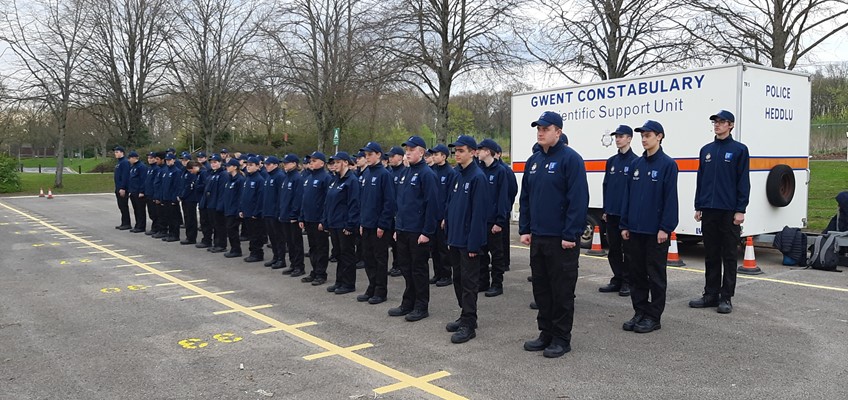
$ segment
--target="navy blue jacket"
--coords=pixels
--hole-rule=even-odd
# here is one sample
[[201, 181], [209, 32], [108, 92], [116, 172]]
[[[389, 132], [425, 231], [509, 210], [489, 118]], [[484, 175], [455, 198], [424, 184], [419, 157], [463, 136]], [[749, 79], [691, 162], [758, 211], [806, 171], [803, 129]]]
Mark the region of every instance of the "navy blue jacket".
[[278, 216], [279, 220], [283, 222], [297, 221], [300, 217], [303, 198], [303, 180], [301, 172], [294, 169], [289, 172], [285, 173], [285, 179], [281, 182], [280, 193], [280, 206]]
[[367, 167], [363, 175], [360, 194], [360, 223], [361, 227], [369, 229], [379, 228], [384, 230], [388, 230], [392, 229], [397, 204], [396, 201], [395, 189], [391, 173], [379, 162], [377, 164]]
[[204, 184], [200, 172], [197, 174], [193, 174], [187, 170], [184, 170], [182, 178], [183, 180], [183, 188], [180, 197], [181, 201], [189, 203], [198, 203], [204, 194]]
[[220, 191], [220, 178], [223, 174], [227, 174], [223, 167], [216, 170], [208, 170], [210, 171], [203, 170], [206, 172], [202, 177], [204, 180], [204, 191], [199, 203], [199, 209], [216, 209], [218, 202], [218, 195]]
[[441, 213], [438, 209], [443, 206], [439, 202], [438, 195], [439, 187], [436, 180], [436, 175], [422, 159], [421, 161], [404, 169], [396, 187], [398, 208], [396, 218], [396, 230], [413, 233], [421, 233], [433, 239], [440, 221], [439, 217]]
[[269, 173], [266, 171], [268, 175], [264, 183], [262, 205], [262, 214], [264, 218], [277, 218], [279, 213], [280, 187], [285, 179], [282, 169], [278, 167], [274, 171]]
[[350, 170], [343, 176], [336, 175], [328, 188], [325, 201], [325, 209], [322, 221], [325, 229], [345, 229], [352, 232], [356, 231], [359, 225], [360, 211], [359, 195], [360, 188], [360, 184], [353, 170]]
[[725, 210], [745, 213], [749, 202], [750, 190], [750, 179], [749, 175], [750, 163], [749, 152], [747, 146], [734, 140], [731, 135], [723, 140], [716, 139], [702, 148], [699, 157], [699, 166], [694, 204], [696, 210], [711, 209]]
[[458, 172], [447, 162], [441, 166], [433, 164], [432, 168], [436, 175], [438, 186], [438, 191], [437, 196], [439, 204], [440, 205], [437, 217], [440, 221], [444, 219], [444, 214], [447, 207], [447, 202], [449, 190], [451, 190], [453, 186], [453, 181], [458, 174]]
[[225, 167], [221, 167], [217, 176], [218, 178], [212, 182], [213, 188], [210, 188], [210, 199], [214, 199], [214, 205], [210, 202], [210, 206], [215, 208], [216, 212], [223, 213], [225, 208], [224, 195], [231, 178]]
[[165, 175], [169, 170], [168, 166], [165, 164], [163, 164], [158, 167], [157, 174], [154, 178], [154, 186], [153, 199], [162, 201], [164, 189], [162, 183], [163, 179]]
[[332, 180], [332, 178], [324, 168], [313, 171], [303, 183], [303, 201], [299, 222], [321, 222], [324, 211], [324, 204], [328, 187]]
[[143, 193], [145, 186], [145, 182], [147, 175], [147, 166], [140, 161], [138, 161], [130, 167], [129, 172], [128, 192], [135, 194]]
[[584, 162], [579, 154], [561, 140], [549, 149], [547, 153], [540, 149], [527, 160], [526, 167], [522, 181], [520, 199], [519, 233], [559, 238], [571, 242], [578, 242], [584, 231], [589, 200], [588, 186]]
[[167, 202], [177, 202], [182, 190], [182, 178], [181, 180], [182, 172], [175, 166], [166, 167], [162, 178], [162, 201]]
[[224, 179], [228, 178], [225, 183], [221, 197], [221, 203], [222, 201], [224, 215], [228, 217], [234, 216], [238, 216], [241, 197], [241, 192], [242, 192], [245, 180], [244, 176], [240, 173], [236, 173], [235, 177], [228, 174]]
[[622, 153], [618, 152], [607, 160], [605, 173], [602, 186], [603, 200], [603, 209], [606, 214], [620, 217], [622, 212], [621, 207], [623, 200], [624, 187], [628, 184], [630, 176], [632, 163], [638, 158], [630, 148], [626, 153]]
[[625, 187], [620, 228], [635, 233], [655, 235], [661, 230], [668, 234], [674, 231], [678, 224], [678, 196], [677, 189], [678, 167], [675, 161], [667, 155], [661, 148], [650, 157], [645, 153], [632, 164], [632, 172], [629, 182]]
[[504, 169], [507, 175], [508, 193], [508, 198], [511, 210], [518, 192], [518, 184], [516, 176], [510, 165], [506, 164], [506, 163], [499, 159], [498, 162], [500, 162]]
[[507, 175], [502, 164], [497, 160], [493, 160], [492, 164], [487, 167], [481, 160], [479, 164], [486, 179], [486, 196], [487, 200], [486, 204], [488, 209], [487, 214], [487, 225], [495, 224], [503, 228], [507, 226], [512, 205], [509, 201], [508, 194], [509, 188], [507, 180]]
[[129, 181], [129, 175], [130, 165], [126, 157], [123, 157], [119, 159], [118, 158], [114, 173], [115, 190], [116, 192], [121, 189], [126, 190], [128, 189]]
[[144, 186], [144, 194], [152, 199], [154, 198], [155, 188], [154, 184], [155, 180], [158, 175], [160, 168], [158, 164], [153, 164], [148, 167], [145, 179]]
[[445, 227], [448, 246], [462, 248], [471, 253], [479, 253], [486, 244], [488, 236], [486, 218], [489, 207], [484, 206], [488, 201], [486, 197], [486, 178], [476, 161], [472, 161], [465, 169], [457, 165], [458, 174], [454, 180], [453, 187], [449, 190], [445, 222]]
[[243, 188], [240, 195], [239, 212], [243, 213], [243, 218], [257, 218], [262, 217], [263, 205], [263, 195], [265, 180], [260, 172], [258, 171], [246, 175], [243, 184]]

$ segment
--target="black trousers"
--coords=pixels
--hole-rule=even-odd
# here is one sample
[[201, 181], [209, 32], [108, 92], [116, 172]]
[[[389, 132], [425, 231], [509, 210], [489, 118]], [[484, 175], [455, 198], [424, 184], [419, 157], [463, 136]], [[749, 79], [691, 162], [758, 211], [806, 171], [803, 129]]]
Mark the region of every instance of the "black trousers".
[[282, 261], [284, 266], [286, 264], [285, 259], [286, 249], [282, 223], [275, 217], [264, 217], [263, 220], [265, 230], [270, 242], [274, 261]]
[[318, 226], [319, 222], [304, 222], [304, 228], [306, 232], [309, 246], [309, 256], [312, 269], [310, 277], [327, 279], [327, 269], [329, 257], [329, 238], [326, 231], [319, 231]]
[[182, 211], [184, 219], [186, 241], [196, 241], [198, 233], [198, 227], [197, 202], [192, 202], [182, 201]]
[[578, 276], [579, 260], [579, 245], [569, 249], [562, 249], [561, 238], [533, 235], [531, 239], [530, 256], [533, 295], [538, 308], [537, 322], [539, 330], [552, 336], [570, 342], [573, 322], [575, 289]]
[[159, 210], [158, 204], [156, 204], [151, 196], [145, 196], [145, 200], [147, 208], [147, 213], [151, 221], [151, 230], [153, 233], [160, 231]]
[[364, 261], [363, 254], [362, 249], [363, 251], [362, 238], [357, 229], [353, 234], [354, 238], [355, 246], [355, 255], [357, 264], [360, 261]]
[[377, 228], [363, 228], [363, 235], [362, 239], [363, 247], [363, 255], [365, 263], [366, 274], [369, 280], [369, 284], [364, 294], [371, 296], [387, 297], [388, 263], [388, 253], [391, 242], [392, 234], [392, 230], [385, 230], [383, 234], [382, 238], [377, 238]]
[[741, 226], [733, 224], [734, 211], [706, 209], [702, 212], [701, 226], [705, 251], [705, 276], [706, 282], [704, 293], [711, 295], [718, 295], [722, 298], [729, 298], [735, 295], [737, 268], [737, 253], [740, 242]]
[[342, 288], [355, 289], [356, 273], [355, 234], [351, 233], [350, 235], [345, 235], [342, 229], [330, 229], [330, 233], [331, 237], [338, 248], [336, 271], [336, 277], [335, 284], [337, 288]]
[[429, 263], [430, 243], [418, 244], [418, 239], [421, 234], [412, 232], [397, 231], [397, 251], [400, 261], [401, 269], [405, 282], [405, 289], [402, 297], [401, 308], [421, 310], [428, 310], [429, 298]]
[[202, 233], [202, 237], [201, 242], [211, 246], [212, 242], [214, 227], [214, 210], [207, 208], [202, 208], [198, 210], [199, 214], [200, 232]]
[[213, 230], [214, 234], [213, 239], [213, 247], [223, 248], [227, 248], [227, 221], [225, 215], [223, 211], [212, 210], [212, 215], [214, 216], [213, 225]]
[[630, 272], [631, 299], [635, 311], [660, 322], [666, 301], [667, 279], [667, 257], [669, 245], [669, 240], [662, 244], [657, 244], [657, 234], [640, 234], [631, 232], [629, 241], [625, 241], [628, 268]]
[[510, 251], [511, 247], [510, 238], [511, 232], [510, 227], [510, 223], [507, 223], [503, 228], [501, 234], [503, 242], [504, 255], [505, 263], [505, 271], [509, 271], [511, 263], [511, 253]]
[[433, 262], [433, 276], [437, 278], [451, 278], [452, 274], [451, 267], [452, 264], [446, 240], [446, 234], [445, 230], [438, 227], [436, 234], [435, 239], [431, 241], [431, 251]]
[[608, 261], [614, 276], [610, 280], [610, 284], [617, 286], [629, 283], [629, 276], [627, 267], [625, 260], [624, 244], [621, 235], [620, 223], [621, 217], [607, 214], [606, 233], [609, 246], [608, 253]]
[[166, 216], [166, 221], [168, 238], [180, 239], [180, 206], [178, 201], [164, 201], [163, 204]]
[[[330, 258], [334, 258], [334, 259], [338, 260], [339, 254], [339, 247], [338, 249], [339, 244], [337, 242], [337, 238], [334, 238], [332, 234], [329, 235], [331, 245], [330, 256]], [[325, 230], [329, 233], [329, 229], [325, 227]]]
[[494, 287], [503, 288], [503, 277], [506, 270], [506, 264], [502, 236], [504, 231], [494, 234], [491, 231], [493, 225], [488, 225], [488, 233], [487, 244], [481, 254], [480, 265], [479, 289]]
[[246, 228], [246, 233], [249, 241], [248, 244], [248, 248], [251, 256], [255, 256], [259, 258], [264, 258], [264, 247], [266, 235], [266, 231], [264, 222], [262, 218], [254, 217], [244, 219], [244, 225]]
[[241, 254], [242, 252], [239, 237], [239, 231], [241, 224], [242, 220], [236, 215], [232, 215], [230, 216], [226, 216], [226, 235], [230, 245], [230, 252], [232, 253]]
[[129, 195], [125, 194], [123, 197], [120, 195], [118, 190], [116, 190], [115, 194], [118, 206], [121, 216], [121, 222], [120, 226], [131, 226], [130, 214], [129, 209]]
[[305, 270], [304, 259], [304, 253], [302, 231], [297, 222], [284, 221], [282, 223], [285, 240], [289, 258], [289, 264], [291, 268], [298, 270]]
[[146, 202], [144, 198], [140, 198], [138, 193], [134, 193], [130, 195], [130, 202], [131, 202], [135, 219], [136, 222], [134, 228], [142, 231], [146, 230], [146, 222], [147, 218], [146, 213]]
[[451, 263], [453, 267], [453, 285], [458, 303], [461, 310], [459, 321], [460, 325], [472, 328], [477, 328], [477, 308], [478, 290], [480, 267], [480, 253], [475, 257], [469, 257], [468, 249], [462, 248], [450, 247]]

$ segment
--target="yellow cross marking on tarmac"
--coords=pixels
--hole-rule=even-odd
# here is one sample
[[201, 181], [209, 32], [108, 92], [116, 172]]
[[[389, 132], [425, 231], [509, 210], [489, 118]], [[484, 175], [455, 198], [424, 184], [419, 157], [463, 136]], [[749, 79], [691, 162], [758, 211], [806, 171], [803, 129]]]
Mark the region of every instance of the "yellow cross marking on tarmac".
[[[231, 309], [229, 310], [225, 310], [213, 312], [213, 315], [221, 315], [231, 313], [239, 312], [242, 310], [236, 309]], [[247, 309], [251, 310], [255, 310], [269, 308], [273, 307], [273, 305], [269, 304], [265, 304], [265, 305], [246, 307]]]
[[441, 371], [435, 373], [416, 378], [411, 381], [407, 382], [401, 382], [381, 387], [374, 389], [374, 392], [378, 394], [383, 394], [402, 389], [409, 387], [413, 385], [413, 383], [428, 383], [433, 380], [439, 379], [451, 375], [445, 371]]
[[[200, 295], [192, 295], [182, 296], [181, 299], [186, 299], [203, 298], [208, 296], [202, 294]], [[234, 292], [236, 291], [222, 291], [224, 292], [218, 292], [213, 294], [217, 296], [223, 295], [236, 293]], [[160, 284], [156, 286], [165, 285], [167, 284], [165, 284]]]
[[[179, 283], [177, 282], [171, 282], [167, 283], [158, 284], [155, 286], [172, 286], [179, 285]], [[205, 282], [208, 280], [204, 279], [199, 279], [197, 280], [185, 281], [185, 283], [198, 283]], [[158, 273], [154, 273], [155, 275], [159, 275]], [[160, 272], [164, 273], [165, 272], [159, 271], [156, 272]]]
[[[151, 272], [146, 272], [144, 273], [136, 273], [135, 276], [141, 276], [151, 275], [155, 274]], [[161, 272], [168, 273], [180, 272], [183, 270], [180, 270], [176, 269], [178, 270], [173, 270], [163, 271]]]
[[[284, 329], [280, 328], [272, 327], [274, 328], [270, 328], [258, 330], [251, 332], [256, 335], [269, 333], [282, 331]], [[297, 324], [289, 325], [290, 328], [297, 329], [304, 327], [312, 326], [317, 325], [317, 322], [311, 321], [306, 322]]]
[[[63, 234], [97, 250], [102, 250], [120, 260], [133, 265], [161, 278], [220, 304], [228, 309], [235, 310], [266, 325], [284, 332], [293, 337], [338, 355], [359, 365], [398, 381], [398, 388], [415, 388], [442, 399], [466, 399], [464, 397], [431, 383], [431, 380], [451, 375], [447, 372], [442, 371], [418, 378], [390, 367], [373, 359], [356, 353], [326, 340], [300, 330], [293, 325], [289, 325], [269, 316], [209, 291], [201, 287], [180, 279], [162, 271], [154, 269], [147, 264], [133, 259], [140, 256], [126, 256], [78, 236], [70, 234], [22, 211], [18, 210], [0, 202], [1, 206], [33, 221], [52, 228], [55, 232]], [[192, 338], [180, 343], [184, 348], [197, 348], [205, 346], [206, 342]]]
[[369, 343], [364, 343], [362, 344], [356, 345], [344, 348], [342, 348], [338, 351], [328, 351], [306, 356], [302, 357], [306, 360], [314, 360], [330, 356], [336, 355], [340, 355], [341, 352], [351, 352], [367, 348], [373, 347], [373, 344]]

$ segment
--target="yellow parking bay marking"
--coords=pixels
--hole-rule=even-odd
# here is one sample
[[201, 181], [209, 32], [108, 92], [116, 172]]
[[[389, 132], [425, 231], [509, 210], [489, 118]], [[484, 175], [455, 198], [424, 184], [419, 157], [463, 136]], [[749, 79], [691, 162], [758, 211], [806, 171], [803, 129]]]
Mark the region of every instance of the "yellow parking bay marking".
[[[151, 272], [145, 272], [143, 273], [136, 273], [135, 276], [140, 276], [153, 275], [153, 273]], [[182, 270], [176, 269], [178, 270], [173, 270], [163, 271], [161, 272], [167, 273], [182, 272]]]
[[[381, 387], [373, 390], [378, 394], [383, 394], [402, 389], [412, 386], [413, 382], [399, 382], [394, 384]], [[433, 380], [449, 376], [449, 372], [441, 371], [435, 373], [423, 376], [419, 378], [416, 378], [412, 381], [423, 383], [428, 383]]]
[[373, 347], [373, 343], [364, 343], [362, 344], [356, 345], [344, 348], [339, 351], [328, 351], [306, 356], [302, 357], [306, 360], [314, 360], [326, 357], [335, 355], [339, 355], [343, 352], [351, 352], [367, 348]]
[[[236, 312], [240, 312], [242, 310], [236, 309], [231, 309], [229, 310], [225, 310], [213, 312], [213, 315], [220, 315], [232, 313]], [[246, 309], [253, 310], [257, 310], [261, 309], [270, 308], [274, 306], [270, 304], [266, 304], [264, 305], [255, 306], [249, 307], [245, 307]]]
[[[114, 267], [115, 268], [119, 268], [135, 266], [134, 264], [122, 264]], [[154, 265], [161, 264], [161, 262], [147, 262], [144, 264], [149, 265]]]
[[269, 316], [221, 296], [164, 272], [151, 267], [146, 263], [135, 260], [130, 256], [125, 256], [77, 236], [72, 235], [61, 229], [52, 226], [22, 211], [18, 210], [0, 202], [1, 206], [31, 220], [39, 223], [67, 236], [76, 238], [78, 242], [89, 245], [95, 249], [104, 251], [125, 262], [133, 265], [161, 278], [218, 303], [228, 309], [237, 310], [242, 314], [252, 318], [272, 328], [276, 328], [296, 338], [338, 355], [359, 365], [398, 381], [397, 386], [390, 385], [378, 389], [385, 390], [397, 390], [403, 388], [415, 388], [443, 399], [466, 399], [464, 397], [431, 383], [432, 380], [448, 376], [450, 372], [442, 371], [422, 377], [415, 377], [390, 367], [375, 360], [351, 351], [326, 340], [305, 332], [293, 325], [289, 325]]
[[[253, 331], [252, 333], [256, 335], [282, 331], [285, 329], [273, 327], [265, 329]], [[306, 322], [297, 324], [289, 325], [289, 327], [293, 329], [297, 329], [305, 327], [317, 325], [317, 322], [311, 321]]]
[[[186, 299], [203, 298], [208, 297], [204, 294], [200, 294], [202, 295], [192, 295], [182, 296], [181, 299]], [[235, 291], [224, 291], [215, 293], [213, 294], [217, 296], [231, 294], [235, 293]]]
[[[167, 283], [158, 284], [155, 286], [173, 286], [180, 285], [180, 283], [176, 282], [171, 282]], [[199, 283], [208, 281], [205, 279], [199, 279], [197, 280], [183, 281], [186, 283], [191, 283], [189, 284], [195, 283]], [[165, 273], [162, 271], [157, 271], [157, 273], [153, 273], [153, 275], [160, 275], [160, 273]]]

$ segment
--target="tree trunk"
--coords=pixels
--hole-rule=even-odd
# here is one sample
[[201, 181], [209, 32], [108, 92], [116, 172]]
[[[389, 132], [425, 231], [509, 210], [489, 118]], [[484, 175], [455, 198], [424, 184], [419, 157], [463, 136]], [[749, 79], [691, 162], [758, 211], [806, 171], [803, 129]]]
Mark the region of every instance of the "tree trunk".
[[54, 188], [62, 188], [63, 186], [64, 155], [64, 143], [66, 127], [64, 121], [59, 121], [59, 128], [56, 153], [57, 151], [57, 164], [55, 173]]
[[436, 108], [437, 123], [434, 129], [435, 129], [437, 142], [445, 145], [447, 142], [449, 131], [449, 113], [448, 109], [450, 98], [451, 85], [450, 80], [440, 77], [440, 87], [437, 99]]

